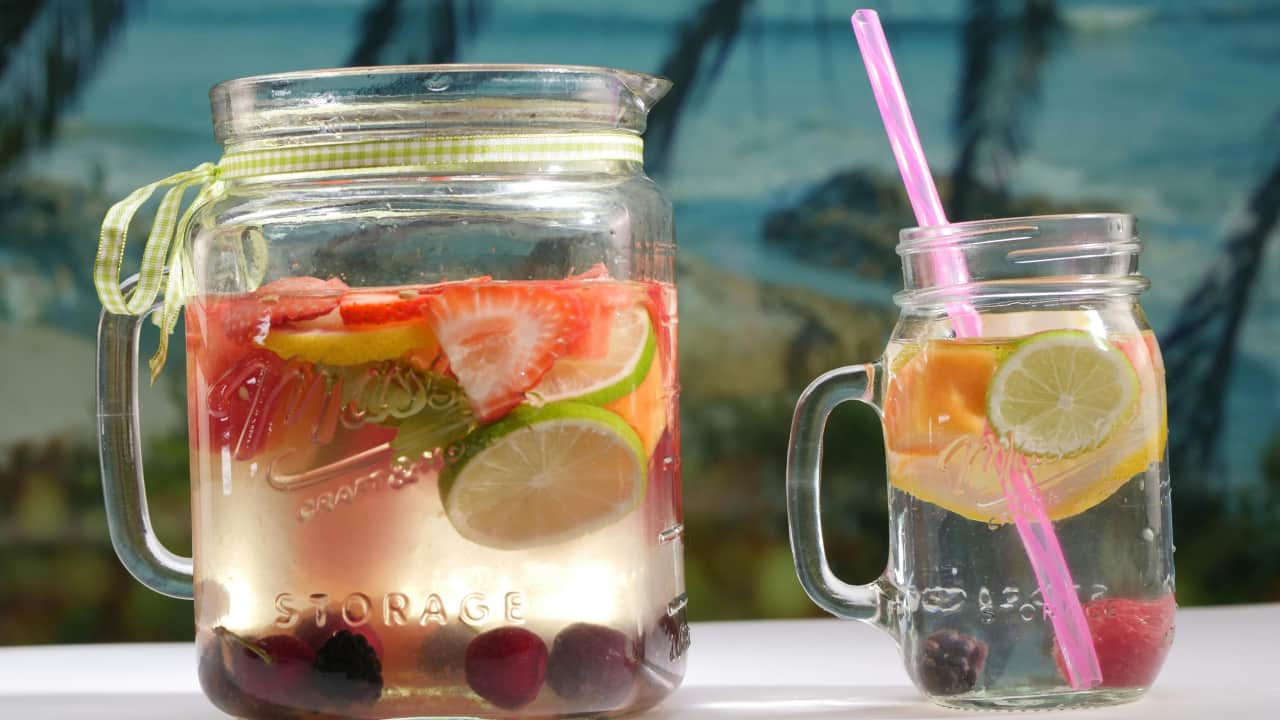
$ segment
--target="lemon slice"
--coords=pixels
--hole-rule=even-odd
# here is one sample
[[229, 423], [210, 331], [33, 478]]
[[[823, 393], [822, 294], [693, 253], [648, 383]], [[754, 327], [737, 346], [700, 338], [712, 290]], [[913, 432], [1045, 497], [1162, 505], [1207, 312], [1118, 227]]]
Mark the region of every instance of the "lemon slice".
[[1023, 454], [1044, 458], [1067, 458], [1101, 446], [1132, 411], [1139, 393], [1139, 382], [1136, 372], [1124, 353], [1109, 342], [1079, 330], [1058, 330], [1033, 335], [1024, 340], [997, 368], [987, 393], [987, 418], [995, 432]]
[[641, 503], [647, 478], [641, 440], [621, 418], [606, 410], [582, 403], [562, 402], [539, 408], [520, 406], [498, 422], [473, 434], [466, 440], [463, 455], [440, 475], [440, 491], [446, 515], [460, 535], [482, 546], [503, 549], [523, 549], [565, 542], [611, 524], [631, 513]]
[[428, 325], [423, 322], [406, 322], [392, 325], [377, 326], [373, 329], [364, 330], [317, 328], [293, 329], [281, 328], [272, 330], [262, 342], [265, 347], [285, 359], [296, 357], [311, 362], [337, 366], [350, 366], [377, 361], [395, 359], [410, 351], [425, 350], [434, 355], [438, 344]]
[[531, 400], [539, 405], [570, 399], [579, 402], [600, 405], [608, 403], [629, 394], [643, 383], [652, 365], [656, 349], [656, 339], [648, 313], [643, 306], [635, 305], [618, 312], [611, 325], [606, 354], [597, 358], [586, 356], [566, 356], [557, 359], [550, 369], [529, 393]]

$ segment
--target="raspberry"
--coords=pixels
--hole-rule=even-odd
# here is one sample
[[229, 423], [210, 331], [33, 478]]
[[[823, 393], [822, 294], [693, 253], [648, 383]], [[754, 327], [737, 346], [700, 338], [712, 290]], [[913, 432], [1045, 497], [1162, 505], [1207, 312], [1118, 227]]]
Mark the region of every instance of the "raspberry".
[[591, 704], [591, 710], [611, 709], [623, 701], [630, 692], [634, 682], [637, 664], [631, 640], [623, 633], [615, 629], [587, 623], [576, 623], [561, 630], [554, 639], [550, 654], [546, 682], [563, 698]]
[[468, 644], [465, 654], [465, 673], [468, 684], [475, 693], [500, 708], [515, 709], [534, 701], [542, 686], [547, 669], [548, 652], [545, 644], [539, 636], [529, 630], [518, 627], [502, 627], [478, 635]]
[[919, 665], [918, 678], [924, 690], [933, 695], [952, 695], [966, 692], [974, 688], [985, 664], [988, 652], [988, 645], [972, 636], [951, 629], [944, 629], [930, 635], [923, 644]]
[[364, 635], [348, 630], [340, 630], [328, 639], [317, 652], [314, 667], [322, 676], [317, 684], [319, 692], [336, 705], [367, 704], [375, 702], [381, 695], [383, 686], [381, 661], [374, 648]]
[[[1102, 672], [1102, 685], [1106, 687], [1146, 687], [1152, 684], [1162, 665], [1173, 639], [1176, 603], [1173, 594], [1154, 600], [1139, 600], [1124, 598], [1094, 600], [1084, 603], [1085, 615]], [[1068, 678], [1060, 649], [1055, 642], [1055, 658], [1062, 678]]]

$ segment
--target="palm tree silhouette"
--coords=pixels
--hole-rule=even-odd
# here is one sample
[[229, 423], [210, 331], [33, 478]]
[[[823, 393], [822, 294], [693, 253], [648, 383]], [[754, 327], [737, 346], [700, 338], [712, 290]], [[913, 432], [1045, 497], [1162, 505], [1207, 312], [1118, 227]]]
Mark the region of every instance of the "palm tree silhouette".
[[[1027, 145], [1029, 113], [1038, 99], [1041, 73], [1061, 24], [1054, 0], [1024, 0], [1022, 13], [1012, 19], [1001, 13], [998, 0], [972, 0], [963, 31], [963, 62], [953, 125], [960, 148], [953, 171], [954, 189], [950, 210], [953, 217], [961, 220], [979, 211], [975, 193], [978, 177], [985, 168], [998, 194], [1006, 195], [1011, 166]], [[646, 140], [646, 165], [655, 175], [666, 171], [680, 122], [687, 108], [718, 79], [740, 33], [753, 0], [706, 0], [685, 22], [658, 73], [674, 81], [674, 88], [651, 115]], [[814, 1], [815, 30], [824, 78], [834, 88], [833, 63], [825, 31], [825, 3]]]
[[1242, 223], [1226, 237], [1214, 261], [1182, 304], [1173, 326], [1163, 339], [1168, 377], [1176, 380], [1178, 391], [1169, 396], [1170, 432], [1169, 445], [1192, 472], [1186, 477], [1200, 479], [1195, 486], [1184, 484], [1185, 492], [1211, 493], [1214, 489], [1204, 485], [1223, 426], [1226, 386], [1235, 365], [1241, 328], [1262, 266], [1266, 247], [1280, 225], [1280, 156], [1250, 195]]
[[486, 0], [440, 0], [406, 3], [401, 0], [372, 0], [363, 14], [359, 41], [346, 63], [353, 66], [367, 66], [389, 64], [431, 64], [456, 62], [462, 43], [474, 36], [488, 17], [490, 5]]
[[753, 0], [707, 0], [681, 27], [672, 49], [657, 73], [673, 81], [672, 89], [650, 115], [646, 135], [646, 166], [657, 176], [667, 170], [680, 122], [690, 102], [719, 78], [742, 29], [744, 15]]
[[7, 0], [0, 4], [0, 87], [5, 89], [0, 96], [0, 173], [12, 167], [31, 150], [49, 144], [57, 130], [59, 119], [100, 65], [100, 59], [121, 27], [129, 9], [135, 3], [130, 0]]
[[1042, 70], [1052, 48], [1053, 40], [1061, 26], [1054, 0], [1026, 0], [1020, 17], [1010, 18], [1002, 14], [998, 0], [972, 0], [963, 31], [963, 60], [953, 124], [959, 147], [952, 173], [953, 189], [949, 202], [949, 215], [956, 220], [974, 219], [982, 212], [977, 197], [979, 175], [1002, 198], [1007, 197], [1012, 165], [1027, 145], [1029, 111], [1038, 100]]

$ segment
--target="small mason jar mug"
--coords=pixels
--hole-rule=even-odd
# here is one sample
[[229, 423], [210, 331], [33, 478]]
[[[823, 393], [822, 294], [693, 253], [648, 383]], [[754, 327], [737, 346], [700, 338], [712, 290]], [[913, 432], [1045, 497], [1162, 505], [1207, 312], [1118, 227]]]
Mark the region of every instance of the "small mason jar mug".
[[[162, 594], [193, 598], [201, 684], [216, 706], [243, 718], [555, 717], [626, 714], [655, 704], [679, 686], [687, 648], [676, 405], [674, 246], [671, 205], [643, 170], [641, 137], [648, 111], [670, 85], [658, 77], [601, 68], [538, 66], [415, 66], [301, 72], [233, 80], [212, 88], [213, 121], [223, 158], [139, 190], [107, 214], [95, 276], [105, 308], [99, 332], [98, 413], [105, 492], [112, 540], [126, 568]], [[143, 491], [135, 388], [139, 324], [153, 311], [166, 331], [185, 313], [194, 558], [167, 551], [152, 533]], [[160, 203], [137, 281], [117, 283], [128, 219], [149, 194], [171, 186]], [[182, 192], [200, 190], [181, 216]]]
[[[882, 357], [874, 363], [838, 368], [818, 378], [803, 392], [795, 409], [787, 471], [787, 495], [792, 547], [799, 578], [813, 601], [837, 616], [869, 621], [893, 635], [914, 684], [935, 703], [960, 708], [1047, 708], [1111, 704], [1135, 699], [1153, 684], [1173, 637], [1175, 600], [1166, 441], [1165, 377], [1160, 352], [1137, 298], [1150, 283], [1136, 271], [1141, 245], [1128, 215], [1094, 214], [1001, 219], [903, 230], [899, 238], [906, 289], [894, 297], [902, 312]], [[833, 575], [824, 552], [819, 498], [824, 422], [834, 407], [849, 400], [870, 405], [882, 419], [887, 461], [890, 553], [885, 574], [868, 585], [849, 585]], [[970, 276], [968, 283], [947, 283], [939, 253], [963, 256]], [[956, 309], [976, 315], [978, 330], [957, 332]]]

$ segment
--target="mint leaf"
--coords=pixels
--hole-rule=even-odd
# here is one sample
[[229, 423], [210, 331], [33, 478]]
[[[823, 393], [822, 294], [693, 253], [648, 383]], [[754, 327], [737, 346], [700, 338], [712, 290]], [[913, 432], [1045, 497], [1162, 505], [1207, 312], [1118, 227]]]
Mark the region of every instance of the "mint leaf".
[[426, 401], [418, 412], [405, 418], [385, 423], [397, 427], [397, 434], [391, 441], [391, 447], [402, 453], [413, 457], [445, 447], [467, 435], [476, 425], [470, 403], [460, 385], [454, 380], [438, 373], [428, 372], [421, 374], [426, 394]]

